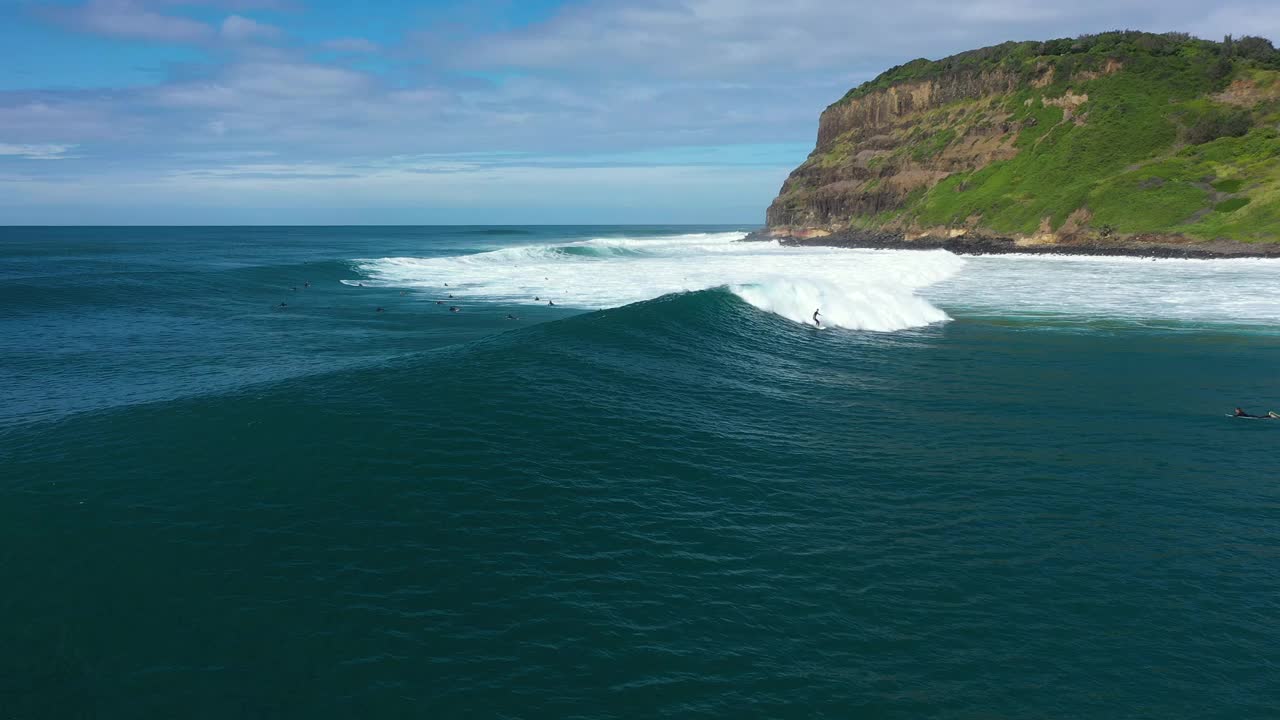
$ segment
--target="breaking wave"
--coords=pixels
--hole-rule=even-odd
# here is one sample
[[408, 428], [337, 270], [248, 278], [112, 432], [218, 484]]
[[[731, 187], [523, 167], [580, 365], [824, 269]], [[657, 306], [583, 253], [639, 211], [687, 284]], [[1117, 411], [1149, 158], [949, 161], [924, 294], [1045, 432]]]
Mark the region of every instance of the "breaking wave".
[[814, 310], [819, 310], [826, 326], [857, 330], [894, 331], [945, 321], [948, 315], [919, 295], [918, 291], [956, 275], [967, 261], [946, 252], [887, 252], [821, 248], [790, 248], [771, 242], [742, 242], [743, 232], [687, 234], [652, 238], [600, 238], [560, 244], [520, 246], [455, 257], [437, 258], [396, 257], [357, 261], [357, 269], [368, 278], [365, 284], [443, 290], [459, 298], [527, 304], [551, 303], [590, 310], [617, 307], [670, 294], [724, 287], [755, 307], [798, 323], [810, 324]]

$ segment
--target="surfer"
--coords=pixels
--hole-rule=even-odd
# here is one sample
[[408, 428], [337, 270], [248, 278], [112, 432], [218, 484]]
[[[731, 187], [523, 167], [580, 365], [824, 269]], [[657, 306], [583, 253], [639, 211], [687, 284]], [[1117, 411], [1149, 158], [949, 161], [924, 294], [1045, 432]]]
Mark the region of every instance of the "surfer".
[[508, 314], [506, 317], [507, 320], [518, 320], [518, 317], [517, 317], [512, 314]]
[[377, 313], [381, 313], [384, 312], [384, 308], [380, 307], [377, 307], [376, 310]]
[[819, 318], [820, 314], [820, 309], [816, 309], [812, 316], [816, 327], [820, 327], [822, 326], [821, 322]]
[[548, 306], [554, 306], [555, 304], [553, 301], [549, 300], [548, 302]]
[[1254, 415], [1247, 412], [1238, 406], [1234, 411], [1233, 416], [1235, 417], [1264, 419], [1275, 419], [1280, 418], [1280, 414], [1278, 414], [1274, 411], [1270, 411], [1265, 415]]
[[305, 280], [303, 288], [309, 288], [311, 285], [312, 284], [308, 281], [306, 281]]
[[456, 306], [450, 306], [449, 311], [455, 313], [459, 312], [459, 308]]
[[282, 309], [287, 307], [287, 303], [283, 302], [281, 302], [277, 307]]
[[540, 303], [540, 296], [535, 296], [535, 301], [539, 301]]

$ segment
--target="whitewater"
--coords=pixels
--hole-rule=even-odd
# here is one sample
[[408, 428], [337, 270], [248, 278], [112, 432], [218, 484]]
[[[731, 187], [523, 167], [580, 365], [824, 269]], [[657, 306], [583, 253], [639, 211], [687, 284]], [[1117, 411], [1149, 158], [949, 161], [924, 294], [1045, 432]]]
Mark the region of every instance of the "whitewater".
[[1144, 323], [1199, 322], [1273, 326], [1280, 320], [1280, 295], [1271, 291], [1280, 279], [1280, 261], [1255, 259], [1223, 260], [1161, 260], [1067, 256], [1002, 256], [960, 257], [945, 251], [870, 250], [784, 246], [774, 242], [742, 242], [745, 232], [723, 232], [644, 237], [610, 237], [511, 247], [452, 257], [388, 257], [355, 261], [363, 279], [344, 282], [430, 291], [432, 297], [452, 295], [455, 301], [547, 304], [591, 310], [615, 307], [674, 293], [723, 288], [761, 310], [810, 326], [816, 309], [827, 327], [887, 332], [946, 322], [953, 313], [1031, 318], [1094, 319], [1106, 318]]

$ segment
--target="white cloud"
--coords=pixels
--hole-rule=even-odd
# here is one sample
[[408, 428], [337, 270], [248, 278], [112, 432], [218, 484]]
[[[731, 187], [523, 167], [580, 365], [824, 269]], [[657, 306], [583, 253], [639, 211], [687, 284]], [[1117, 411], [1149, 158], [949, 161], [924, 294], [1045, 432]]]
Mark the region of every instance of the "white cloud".
[[231, 86], [248, 94], [281, 98], [324, 97], [329, 98], [359, 94], [371, 87], [372, 81], [366, 74], [342, 68], [302, 62], [251, 62], [231, 66], [225, 76]]
[[0, 156], [14, 156], [34, 160], [55, 160], [68, 159], [74, 157], [65, 154], [77, 146], [73, 144], [10, 144], [0, 143]]
[[90, 0], [83, 5], [58, 11], [53, 15], [70, 26], [85, 32], [107, 36], [163, 42], [185, 43], [200, 42], [210, 39], [214, 33], [213, 28], [203, 23], [183, 17], [163, 14], [150, 10], [142, 0]]
[[231, 15], [224, 20], [221, 26], [221, 34], [224, 38], [233, 42], [245, 42], [272, 39], [281, 35], [280, 30], [273, 26], [255, 21], [238, 15]]
[[237, 14], [228, 15], [217, 27], [183, 15], [165, 11], [181, 6], [204, 5], [224, 9], [282, 9], [290, 5], [270, 0], [117, 0], [88, 0], [82, 4], [65, 7], [45, 8], [44, 14], [68, 27], [83, 32], [117, 38], [180, 44], [195, 44], [212, 43], [220, 40], [232, 43], [273, 40], [283, 35], [278, 28]]
[[173, 153], [173, 157], [181, 160], [205, 162], [224, 161], [229, 162], [270, 157], [277, 154], [271, 151], [207, 150], [209, 151], [193, 151]]

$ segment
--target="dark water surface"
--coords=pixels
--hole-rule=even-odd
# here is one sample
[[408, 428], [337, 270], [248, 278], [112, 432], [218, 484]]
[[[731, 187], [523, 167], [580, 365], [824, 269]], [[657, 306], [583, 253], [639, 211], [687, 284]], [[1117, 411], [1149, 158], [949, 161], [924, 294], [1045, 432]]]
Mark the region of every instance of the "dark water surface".
[[607, 235], [666, 235], [688, 228], [528, 228], [0, 229], [0, 718], [303, 718], [496, 717], [1271, 718], [1280, 699], [1280, 425], [1222, 417], [1238, 398], [1280, 398], [1278, 336], [1231, 327], [1067, 326], [946, 309], [955, 321], [889, 333], [813, 331], [713, 288], [601, 311], [471, 302], [459, 315], [433, 303], [443, 290], [361, 287], [355, 258], [457, 256], [501, 247]]

